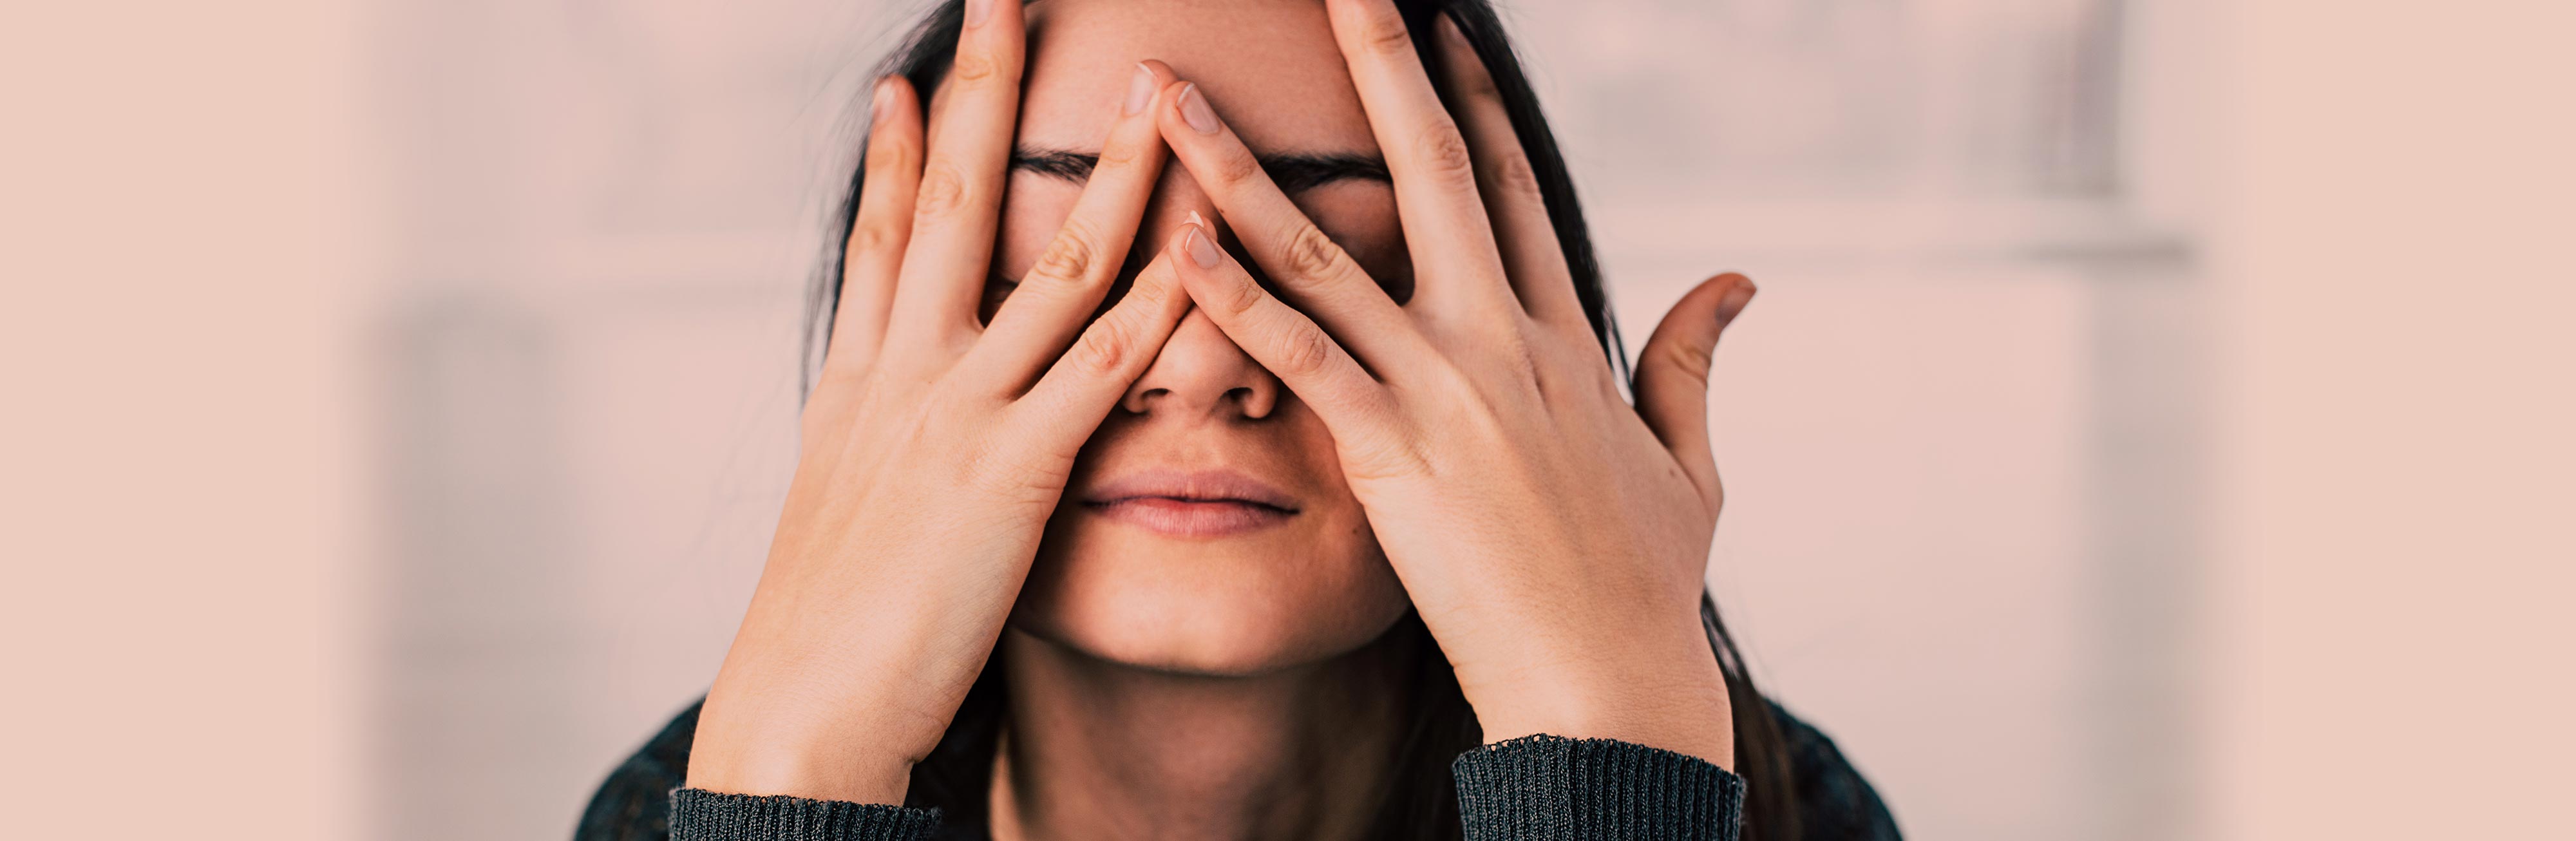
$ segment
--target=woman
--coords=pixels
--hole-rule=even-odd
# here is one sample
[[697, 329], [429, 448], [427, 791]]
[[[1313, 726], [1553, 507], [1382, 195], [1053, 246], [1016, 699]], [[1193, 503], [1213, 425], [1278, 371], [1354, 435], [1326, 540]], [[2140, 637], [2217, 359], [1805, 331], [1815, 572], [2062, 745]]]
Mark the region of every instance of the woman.
[[1618, 392], [1617, 345], [1568, 176], [1492, 12], [1482, 2], [1087, 0], [968, 0], [935, 9], [874, 92], [869, 141], [824, 293], [826, 352], [802, 420], [804, 449], [763, 577], [711, 692], [611, 776], [584, 817], [579, 838], [1729, 838], [1893, 838], [1885, 808], [1822, 736], [1764, 700], [1745, 675], [1700, 583], [1721, 496], [1705, 433], [1705, 373], [1717, 336], [1754, 292], [1740, 275], [1717, 276], [1684, 296], [1645, 346], [1628, 406]]

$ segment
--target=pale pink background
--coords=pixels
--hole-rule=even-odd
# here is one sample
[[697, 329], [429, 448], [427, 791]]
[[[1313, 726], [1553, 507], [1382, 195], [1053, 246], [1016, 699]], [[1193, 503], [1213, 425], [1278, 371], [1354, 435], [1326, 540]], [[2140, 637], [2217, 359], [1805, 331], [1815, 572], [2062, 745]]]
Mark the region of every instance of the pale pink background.
[[[2576, 225], [2567, 5], [2503, 0], [2386, 8], [2318, 0], [1629, 1], [1519, 4], [1512, 14], [1578, 174], [1632, 339], [1692, 280], [1720, 268], [1752, 273], [1766, 293], [1721, 352], [1715, 425], [1731, 494], [1711, 577], [1768, 687], [1837, 736], [1915, 837], [1996, 839], [2545, 837], [2566, 832], [2571, 495]], [[561, 838], [599, 775], [710, 676], [756, 571], [791, 447], [796, 314], [850, 96], [900, 10], [808, 0], [724, 4], [373, 0], [14, 9], [1, 29], [0, 362], [10, 420], [0, 440], [0, 671], [10, 732], [0, 777], [12, 837]]]

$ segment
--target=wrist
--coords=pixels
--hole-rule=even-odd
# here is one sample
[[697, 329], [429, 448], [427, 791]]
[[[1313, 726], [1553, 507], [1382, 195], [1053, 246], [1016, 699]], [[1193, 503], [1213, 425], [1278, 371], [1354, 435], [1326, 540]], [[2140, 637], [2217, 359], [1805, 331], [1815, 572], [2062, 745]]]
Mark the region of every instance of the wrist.
[[1484, 744], [1541, 734], [1573, 738], [1615, 739], [1697, 757], [1723, 768], [1733, 768], [1733, 726], [1729, 695], [1723, 672], [1704, 639], [1646, 647], [1630, 646], [1611, 654], [1556, 659], [1561, 666], [1523, 669], [1512, 680], [1464, 688], [1482, 727]]
[[919, 673], [879, 663], [867, 668], [829, 669], [803, 662], [789, 663], [747, 658], [729, 661], [719, 674], [700, 712], [686, 780], [690, 787], [727, 794], [788, 795], [810, 799], [900, 805], [908, 792], [911, 768], [936, 747], [957, 704], [943, 693], [925, 693], [923, 685], [889, 676]]
[[711, 696], [692, 746], [686, 781], [687, 787], [726, 794], [777, 795], [856, 803], [901, 805], [907, 796], [911, 769], [920, 756], [898, 748], [890, 749], [885, 740], [836, 734], [825, 728], [788, 726], [776, 721], [738, 721], [720, 714]]

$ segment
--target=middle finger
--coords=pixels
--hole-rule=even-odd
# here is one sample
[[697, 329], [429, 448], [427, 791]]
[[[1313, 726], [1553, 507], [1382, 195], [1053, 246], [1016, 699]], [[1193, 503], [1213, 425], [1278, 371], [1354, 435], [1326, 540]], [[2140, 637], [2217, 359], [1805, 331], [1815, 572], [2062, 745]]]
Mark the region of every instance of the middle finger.
[[1488, 324], [1513, 323], [1502, 316], [1523, 314], [1509, 283], [1476, 185], [1476, 174], [1468, 144], [1431, 85], [1401, 15], [1390, 0], [1331, 0], [1328, 5], [1332, 28], [1393, 181], [1399, 214], [1417, 276], [1416, 301], [1438, 321], [1450, 312]]
[[889, 333], [889, 344], [901, 346], [940, 346], [960, 353], [977, 330], [977, 308], [989, 269], [1017, 115], [1025, 47], [1024, 14], [1019, 0], [966, 0], [956, 54], [928, 126], [928, 151], [916, 197], [912, 240], [906, 252], [894, 303], [895, 323]]

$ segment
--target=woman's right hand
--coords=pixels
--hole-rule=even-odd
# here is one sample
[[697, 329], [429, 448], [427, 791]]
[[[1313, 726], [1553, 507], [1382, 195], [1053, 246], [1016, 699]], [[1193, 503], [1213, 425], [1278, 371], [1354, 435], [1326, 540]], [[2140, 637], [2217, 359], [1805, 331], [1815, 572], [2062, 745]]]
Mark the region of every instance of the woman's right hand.
[[1168, 266], [1190, 229], [1181, 230], [1110, 311], [1084, 327], [1116, 280], [1165, 158], [1150, 106], [1169, 79], [1140, 68], [1143, 101], [1130, 94], [1067, 224], [987, 326], [978, 325], [1014, 134], [1025, 35], [1019, 2], [972, 2], [937, 125], [925, 144], [917, 93], [899, 76], [880, 82], [874, 93], [864, 188], [845, 258], [845, 278], [823, 370], [802, 416], [802, 452], [762, 577], [701, 713], [686, 783], [710, 791], [894, 804], [903, 802], [911, 767], [936, 745], [993, 648], [1083, 443], [1152, 360], [1189, 305]]

